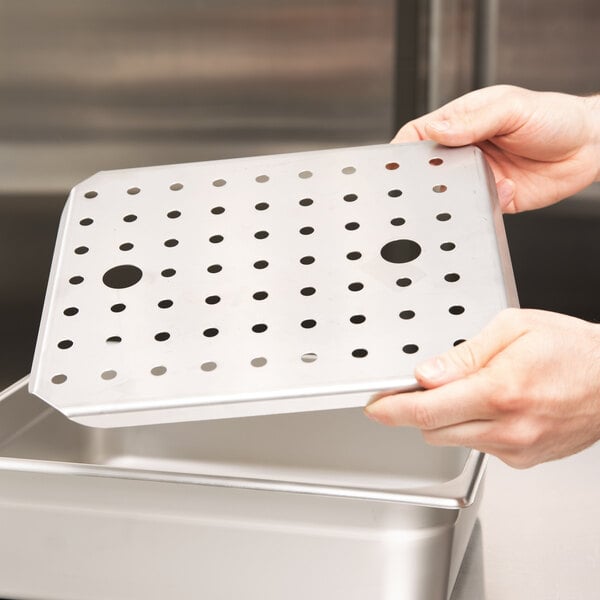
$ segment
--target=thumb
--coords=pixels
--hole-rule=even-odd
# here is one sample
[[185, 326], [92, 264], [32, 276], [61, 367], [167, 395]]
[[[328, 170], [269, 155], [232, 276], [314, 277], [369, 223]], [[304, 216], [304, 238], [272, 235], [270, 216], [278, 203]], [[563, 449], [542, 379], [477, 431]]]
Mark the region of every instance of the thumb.
[[454, 347], [446, 353], [431, 358], [417, 366], [415, 370], [415, 377], [423, 388], [434, 388], [468, 376], [475, 373], [485, 366], [499, 353], [524, 332], [524, 328], [519, 324], [523, 321], [519, 318], [521, 311], [517, 309], [507, 309], [501, 313], [494, 319], [479, 333], [470, 339]]
[[459, 146], [476, 143], [516, 131], [526, 118], [524, 90], [508, 86], [494, 86], [469, 93], [451, 102], [427, 116], [423, 117], [422, 128], [426, 137], [447, 146]]

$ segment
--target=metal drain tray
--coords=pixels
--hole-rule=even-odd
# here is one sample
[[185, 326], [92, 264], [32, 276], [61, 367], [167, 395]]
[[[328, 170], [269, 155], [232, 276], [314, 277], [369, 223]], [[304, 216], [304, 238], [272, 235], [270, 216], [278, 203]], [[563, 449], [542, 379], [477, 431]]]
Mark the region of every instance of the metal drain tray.
[[375, 390], [415, 388], [413, 372], [416, 363], [474, 334], [501, 309], [516, 304], [516, 293], [493, 178], [478, 148], [449, 149], [425, 142], [416, 144], [375, 146], [96, 173], [72, 190], [62, 218], [29, 389], [75, 421], [94, 426], [118, 426], [336, 408], [363, 405]]

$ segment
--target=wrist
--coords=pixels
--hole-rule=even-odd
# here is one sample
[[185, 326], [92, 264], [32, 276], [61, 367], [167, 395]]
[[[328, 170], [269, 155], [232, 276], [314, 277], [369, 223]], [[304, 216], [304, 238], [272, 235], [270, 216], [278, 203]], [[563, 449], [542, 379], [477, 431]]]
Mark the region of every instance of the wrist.
[[600, 94], [595, 95], [583, 98], [589, 120], [590, 136], [590, 141], [592, 145], [597, 151], [598, 160], [595, 181], [600, 181]]

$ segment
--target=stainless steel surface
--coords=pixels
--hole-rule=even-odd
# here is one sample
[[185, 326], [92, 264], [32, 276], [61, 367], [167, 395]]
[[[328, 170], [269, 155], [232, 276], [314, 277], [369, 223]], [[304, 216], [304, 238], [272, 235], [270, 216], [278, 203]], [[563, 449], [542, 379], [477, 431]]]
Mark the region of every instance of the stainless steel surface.
[[[391, 138], [395, 113], [392, 96], [394, 79], [396, 0], [181, 0], [78, 1], [0, 0], [0, 192], [22, 194], [64, 192], [75, 182], [99, 170], [381, 142]], [[404, 89], [409, 92], [414, 83], [403, 76]]]
[[[474, 490], [474, 503], [466, 508], [440, 508], [423, 496], [457, 482], [470, 458], [479, 454], [462, 448], [435, 448], [426, 445], [416, 430], [384, 428], [367, 420], [356, 409], [119, 429], [90, 429], [72, 422], [27, 392], [24, 380], [0, 396], [0, 524], [5, 542], [0, 548], [0, 596], [64, 600], [163, 598], [168, 591], [180, 598], [286, 598], [293, 600], [319, 598], [444, 600], [450, 595], [472, 527], [481, 495]], [[367, 495], [341, 498], [328, 491], [331, 487], [368, 490], [382, 487], [405, 492], [397, 501], [376, 501]], [[476, 488], [483, 470], [471, 474], [470, 485]], [[64, 577], [63, 564], [74, 576]]]
[[429, 143], [387, 145], [99, 173], [74, 188], [64, 211], [33, 368], [31, 390], [76, 421], [97, 426], [117, 426], [365, 405], [371, 393], [383, 389], [415, 389], [414, 365], [475, 333], [501, 309], [517, 303], [514, 282], [493, 180], [478, 148], [447, 149]]

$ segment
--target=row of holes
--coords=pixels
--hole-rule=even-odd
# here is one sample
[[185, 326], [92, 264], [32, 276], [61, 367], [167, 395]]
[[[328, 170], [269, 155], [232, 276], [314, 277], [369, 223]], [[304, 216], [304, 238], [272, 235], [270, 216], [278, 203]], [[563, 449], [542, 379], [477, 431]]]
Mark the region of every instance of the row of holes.
[[[444, 213], [446, 212], [435, 215], [437, 220], [442, 222], [449, 221], [452, 217], [450, 213]], [[398, 217], [391, 220], [390, 223], [395, 226], [403, 225], [406, 221], [404, 218]], [[359, 228], [360, 224], [356, 222], [348, 222], [344, 227], [348, 230], [355, 230]], [[130, 214], [123, 217], [124, 222], [133, 222], [138, 219], [137, 215]], [[85, 218], [80, 221], [80, 225], [85, 226], [90, 226], [94, 222], [92, 218]], [[259, 231], [254, 235], [259, 239], [265, 239], [269, 234], [265, 231]], [[210, 211], [214, 214], [222, 214], [226, 210], [222, 207], [215, 207]], [[263, 210], [269, 207], [267, 203], [260, 203], [256, 205], [257, 210]], [[302, 234], [302, 229], [298, 231]], [[263, 237], [258, 237], [260, 233]], [[218, 213], [214, 211], [218, 209]], [[175, 213], [179, 211], [171, 211]]]
[[[317, 361], [318, 355], [313, 352], [308, 352], [300, 356], [301, 361], [305, 363], [313, 363]], [[265, 357], [256, 357], [250, 360], [250, 365], [257, 368], [264, 367], [268, 362]], [[200, 369], [205, 372], [210, 372], [216, 370], [218, 365], [213, 361], [208, 361], [200, 365]], [[101, 373], [100, 377], [104, 380], [111, 380], [117, 378], [117, 371], [110, 369]], [[162, 365], [151, 368], [150, 373], [155, 376], [161, 376], [167, 373], [167, 368]], [[68, 378], [65, 374], [58, 374], [51, 377], [51, 382], [58, 385], [66, 382]], [[365, 358], [368, 354], [368, 350], [363, 348], [358, 348], [352, 351], [351, 355], [356, 358]], [[410, 355], [419, 352], [418, 346], [414, 344], [408, 344], [403, 347], [403, 352]], [[466, 340], [460, 339], [454, 342], [455, 346], [464, 342]]]
[[[440, 245], [440, 249], [444, 251], [452, 251], [456, 248], [456, 244], [452, 242], [445, 242]], [[362, 257], [362, 253], [355, 251], [351, 251], [345, 256], [349, 260], [357, 260]], [[316, 259], [312, 256], [304, 256], [299, 259], [300, 263], [306, 265], [314, 263]], [[264, 260], [260, 260], [253, 263], [254, 268], [261, 269], [268, 267], [268, 261]], [[90, 250], [85, 245], [75, 248], [74, 253], [78, 255], [84, 255]], [[78, 285], [84, 281], [83, 276], [73, 276], [68, 281], [73, 285]], [[120, 251], [129, 251], [133, 249], [134, 245], [127, 241], [119, 246]], [[221, 235], [210, 236], [209, 241], [215, 244], [223, 242], [225, 238]], [[177, 273], [174, 269], [166, 269], [161, 272], [162, 277], [171, 277]], [[207, 268], [208, 272], [213, 273], [220, 272], [222, 269], [221, 265], [212, 265]], [[179, 241], [175, 239], [168, 239], [163, 244], [168, 247], [174, 247], [178, 245]], [[262, 236], [263, 232], [256, 232]], [[308, 232], [303, 235], [309, 235]], [[264, 233], [268, 235], [268, 231]]]
[[[355, 174], [358, 170], [352, 166], [348, 166], [341, 169], [341, 173], [348, 175]], [[389, 162], [385, 164], [385, 169], [391, 171], [397, 170], [400, 166], [398, 162]], [[298, 173], [298, 177], [302, 179], [308, 179], [313, 176], [313, 172], [306, 170]], [[271, 178], [267, 175], [261, 174], [254, 179], [258, 183], [267, 183]], [[431, 166], [438, 166], [443, 164], [443, 159], [436, 157], [428, 161]], [[223, 187], [228, 182], [224, 179], [217, 179], [212, 182], [213, 187]], [[172, 191], [179, 191], [184, 188], [183, 184], [178, 182], [170, 185], [169, 188]], [[138, 187], [132, 187], [127, 189], [128, 195], [138, 195], [142, 190]], [[91, 190], [84, 194], [85, 198], [91, 199], [98, 196], [98, 192]]]
[[[317, 321], [314, 319], [306, 319], [300, 322], [300, 326], [305, 329], [311, 329], [317, 326]], [[164, 331], [155, 334], [154, 339], [159, 342], [163, 342], [169, 340], [172, 335], [168, 332]], [[448, 308], [448, 312], [453, 315], [460, 315], [465, 312], [465, 308], [460, 305], [454, 305]], [[268, 330], [268, 325], [264, 323], [257, 323], [252, 326], [251, 330], [256, 333], [262, 333]], [[366, 316], [361, 314], [350, 316], [349, 321], [354, 324], [363, 324], [366, 320]], [[73, 341], [68, 339], [63, 339], [56, 344], [59, 349], [69, 349], [74, 345]], [[399, 313], [399, 317], [404, 320], [409, 320], [415, 317], [415, 312], [411, 310], [404, 310]], [[203, 336], [211, 338], [217, 336], [220, 331], [216, 328], [208, 328], [203, 331]], [[118, 343], [122, 342], [122, 337], [115, 335], [106, 339], [106, 343]], [[64, 314], [75, 315], [80, 311], [74, 307], [64, 310]], [[112, 306], [112, 310], [116, 312], [120, 312], [125, 309], [125, 305], [120, 304]], [[172, 302], [170, 301], [160, 301], [163, 302]]]
[[[308, 297], [314, 295], [317, 290], [311, 286], [307, 286], [300, 289], [299, 292], [302, 296]], [[217, 304], [221, 301], [221, 297], [217, 295], [210, 295], [205, 298], [205, 303], [211, 305]], [[447, 273], [444, 277], [445, 281], [453, 283], [460, 280], [460, 275], [457, 273]], [[157, 306], [162, 309], [171, 308], [175, 303], [170, 299], [165, 299], [158, 302]], [[123, 312], [126, 308], [126, 305], [122, 303], [116, 303], [111, 306], [110, 311], [117, 313]], [[68, 307], [62, 312], [66, 316], [75, 316], [80, 310], [76, 307]], [[408, 278], [400, 278], [395, 283], [400, 287], [406, 287], [412, 284], [412, 280]], [[268, 297], [268, 293], [264, 291], [259, 291], [252, 295], [255, 300], [263, 300]], [[347, 287], [351, 291], [359, 291], [363, 289], [363, 284], [359, 282], [355, 282]], [[461, 314], [461, 312], [456, 312], [461, 308], [457, 306], [453, 306], [448, 309], [451, 314]]]

